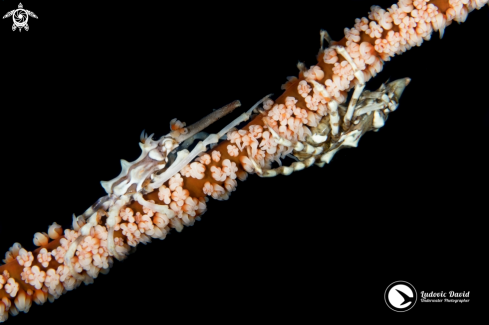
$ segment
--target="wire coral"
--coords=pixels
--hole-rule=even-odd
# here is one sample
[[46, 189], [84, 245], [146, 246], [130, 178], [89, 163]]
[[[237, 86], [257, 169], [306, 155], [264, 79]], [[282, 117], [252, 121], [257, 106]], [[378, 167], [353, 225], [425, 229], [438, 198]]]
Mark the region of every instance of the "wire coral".
[[[115, 248], [118, 253], [123, 255], [138, 243], [147, 241], [147, 238], [160, 238], [169, 231], [166, 227], [170, 228], [181, 229], [183, 224], [193, 224], [192, 213], [198, 214], [198, 209], [202, 212], [205, 208], [202, 201], [186, 192], [182, 186], [188, 177], [179, 174], [175, 174], [164, 188], [160, 187], [154, 193], [158, 195], [152, 200], [159, 199], [160, 193], [163, 193], [163, 201], [171, 201], [170, 206], [175, 213], [179, 214], [178, 219], [165, 217], [161, 212], [156, 212], [148, 207], [146, 211], [131, 211], [126, 209], [119, 214], [120, 219], [119, 221], [120, 229], [115, 229], [127, 238], [127, 242], [118, 241]], [[93, 271], [91, 265], [96, 265], [93, 261], [97, 260], [98, 268], [103, 269], [103, 265], [110, 265], [108, 250], [104, 233], [97, 233], [94, 226], [93, 234], [91, 233], [81, 241], [74, 256], [74, 267], [77, 273], [83, 272], [95, 274], [98, 271]], [[205, 172], [212, 173], [213, 183], [203, 179], [202, 182], [206, 181], [202, 187], [204, 194], [212, 185], [212, 189], [208, 194], [214, 198], [221, 199], [228, 192], [232, 192], [229, 188], [233, 188], [232, 167], [231, 159], [238, 157], [227, 153], [227, 145], [226, 152], [221, 151], [221, 156], [214, 155], [212, 150], [208, 151], [211, 159], [209, 165], [203, 162], [198, 166], [205, 167]], [[248, 154], [246, 164], [249, 168], [246, 170], [255, 170], [256, 167], [244, 147], [249, 147], [252, 157], [259, 166], [266, 166], [267, 155], [273, 155], [278, 151], [282, 150], [281, 154], [286, 152], [285, 147], [280, 148], [279, 144], [271, 142], [271, 130], [265, 137], [265, 132], [254, 132], [250, 131], [240, 135], [242, 140], [239, 147], [237, 144], [239, 152]], [[40, 267], [35, 264], [27, 273], [27, 278], [31, 277], [33, 283], [48, 282], [46, 286], [49, 295], [56, 297], [56, 289], [59, 283], [57, 281], [63, 281], [69, 284], [70, 289], [76, 285], [79, 280], [72, 278], [70, 271], [63, 267], [55, 273], [49, 268], [44, 276], [35, 269], [35, 276], [31, 274], [34, 267]], [[275, 111], [269, 117], [277, 122], [275, 132], [283, 134], [286, 139], [293, 139], [300, 128], [296, 127], [293, 121], [289, 122], [294, 113], [294, 109], [288, 109], [286, 104], [283, 108], [280, 104], [276, 107], [270, 107], [270, 112]], [[71, 233], [65, 231], [64, 235], [67, 242], [63, 246], [67, 251], [71, 243], [75, 242], [79, 237]], [[18, 251], [22, 261], [28, 264], [31, 259], [28, 253], [20, 253], [21, 249]], [[34, 255], [32, 260], [36, 263], [41, 263], [45, 260], [42, 254], [41, 257]], [[43, 293], [34, 293], [39, 301], [45, 300]], [[275, 149], [275, 153], [264, 149], [259, 149], [265, 139], [264, 146], [271, 150]], [[338, 87], [345, 88], [346, 79], [343, 83], [340, 82]], [[51, 243], [57, 240], [62, 241], [57, 238], [52, 238]], [[26, 297], [25, 293], [23, 300], [28, 299], [29, 292]], [[19, 302], [25, 309], [26, 303]], [[53, 260], [47, 263], [54, 263], [55, 256], [53, 256]], [[150, 233], [157, 228], [159, 232]], [[243, 172], [242, 168], [234, 173]], [[38, 243], [42, 244], [43, 240], [38, 239]], [[315, 78], [318, 78], [318, 73], [315, 72]], [[287, 130], [295, 133], [287, 134]], [[222, 186], [221, 182], [230, 187]], [[53, 237], [60, 236], [57, 232]], [[260, 152], [258, 150], [266, 151], [266, 153]], [[319, 107], [319, 101], [315, 104]], [[56, 273], [60, 278], [57, 280]], [[152, 202], [148, 198], [147, 202]], [[100, 257], [95, 257], [98, 253]], [[99, 218], [105, 218], [103, 215]], [[310, 95], [313, 90], [308, 93]], [[281, 131], [279, 127], [283, 127]], [[263, 153], [263, 157], [259, 155]], [[169, 194], [167, 190], [171, 190]], [[148, 222], [152, 219], [152, 223]], [[120, 239], [124, 237], [116, 237]]]

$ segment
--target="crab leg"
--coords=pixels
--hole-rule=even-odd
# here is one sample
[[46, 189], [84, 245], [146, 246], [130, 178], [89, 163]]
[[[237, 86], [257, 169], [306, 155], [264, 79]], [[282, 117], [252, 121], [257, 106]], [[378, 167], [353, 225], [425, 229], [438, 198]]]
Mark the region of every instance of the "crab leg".
[[295, 171], [299, 171], [311, 166], [315, 161], [315, 157], [311, 157], [303, 161], [297, 162], [292, 163], [290, 166], [281, 166], [277, 168], [273, 169], [264, 169], [261, 173], [257, 173], [258, 176], [263, 177], [272, 177], [276, 176], [280, 174], [285, 175], [289, 175]]
[[343, 123], [344, 121], [343, 127], [345, 130], [349, 128], [351, 119], [358, 100], [365, 86], [364, 73], [360, 70], [359, 70], [357, 66], [351, 57], [343, 46], [335, 45], [330, 47], [333, 48], [340, 54], [344, 57], [351, 66], [355, 77], [359, 81], [355, 86], [354, 91], [352, 96], [346, 113], [344, 116]]
[[324, 39], [328, 44], [331, 44], [333, 41], [327, 31], [323, 29], [321, 29], [320, 32], [320, 53], [322, 52], [324, 48], [323, 43]]
[[149, 187], [153, 189], [158, 188], [189, 163], [200, 153], [205, 151], [207, 145], [218, 143], [219, 139], [223, 137], [229, 130], [244, 121], [248, 120], [254, 110], [263, 102], [269, 98], [273, 94], [269, 94], [260, 100], [247, 111], [243, 113], [216, 134], [210, 134], [205, 140], [198, 143], [190, 153], [188, 150], [182, 150], [177, 153], [177, 159], [165, 172], [160, 175], [155, 177]]

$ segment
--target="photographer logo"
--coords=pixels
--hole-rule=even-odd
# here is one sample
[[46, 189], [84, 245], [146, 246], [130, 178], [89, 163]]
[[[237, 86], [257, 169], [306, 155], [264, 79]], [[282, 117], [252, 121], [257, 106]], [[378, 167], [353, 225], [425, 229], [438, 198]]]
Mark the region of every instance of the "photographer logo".
[[39, 17], [36, 15], [31, 11], [23, 9], [23, 5], [19, 2], [18, 8], [10, 11], [6, 14], [3, 17], [3, 19], [10, 17], [12, 17], [13, 20], [12, 31], [19, 30], [19, 32], [24, 28], [27, 32], [29, 29], [29, 25], [27, 24], [29, 16], [37, 19]]
[[405, 281], [397, 281], [390, 284], [385, 291], [384, 298], [387, 305], [391, 310], [398, 312], [404, 312], [409, 310], [416, 304], [417, 300], [417, 294], [415, 288], [409, 283]]

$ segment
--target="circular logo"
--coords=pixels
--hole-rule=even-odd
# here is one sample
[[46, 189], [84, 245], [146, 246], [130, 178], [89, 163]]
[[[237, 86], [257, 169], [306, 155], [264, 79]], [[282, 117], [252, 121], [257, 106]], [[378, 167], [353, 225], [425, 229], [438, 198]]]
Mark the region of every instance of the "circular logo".
[[25, 10], [21, 9], [17, 9], [13, 15], [14, 24], [19, 27], [22, 27], [26, 25], [27, 24], [28, 16]]
[[390, 284], [387, 288], [385, 292], [384, 297], [386, 303], [389, 308], [397, 312], [404, 312], [410, 310], [415, 304], [417, 300], [417, 293], [414, 287], [409, 283], [405, 281], [397, 281]]

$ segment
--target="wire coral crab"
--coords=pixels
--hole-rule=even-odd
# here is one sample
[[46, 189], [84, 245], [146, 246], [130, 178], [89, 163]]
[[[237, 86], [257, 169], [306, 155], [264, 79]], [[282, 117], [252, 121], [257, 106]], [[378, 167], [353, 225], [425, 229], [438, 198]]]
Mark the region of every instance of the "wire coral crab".
[[[321, 273], [335, 272], [317, 261], [316, 255], [324, 256], [324, 247], [328, 248], [328, 258], [337, 262], [342, 260], [344, 254], [351, 253], [357, 257], [362, 256], [376, 245], [375, 240], [353, 252], [343, 243], [346, 237], [358, 246], [382, 233], [378, 233], [375, 229], [393, 213], [400, 213], [396, 207], [405, 205], [414, 200], [411, 196], [416, 195], [416, 200], [423, 200], [423, 195], [428, 195], [427, 190], [418, 184], [415, 194], [408, 190], [414, 183], [407, 175], [419, 181], [424, 180], [424, 186], [445, 181], [432, 167], [430, 176], [436, 180], [429, 181], [423, 179], [428, 176], [420, 167], [416, 168], [416, 160], [430, 154], [422, 144], [430, 140], [445, 149], [456, 147], [456, 136], [451, 137], [450, 147], [445, 147], [440, 138], [448, 136], [436, 127], [443, 123], [446, 113], [439, 108], [429, 110], [430, 106], [436, 107], [454, 105], [456, 98], [443, 104], [443, 96], [436, 96], [436, 102], [431, 102], [427, 94], [436, 93], [436, 85], [426, 84], [417, 91], [408, 89], [416, 83], [416, 73], [421, 76], [428, 68], [441, 73], [448, 69], [452, 78], [455, 68], [446, 65], [442, 70], [433, 67], [434, 63], [428, 61], [429, 53], [437, 53], [434, 46], [422, 56], [409, 56], [411, 52], [422, 51], [424, 46], [437, 41], [426, 42], [420, 49], [415, 48], [394, 59], [385, 68], [391, 64], [392, 68], [379, 85], [390, 77], [395, 80], [397, 76], [402, 77], [409, 76], [413, 83], [405, 90], [412, 92], [414, 99], [406, 104], [406, 95], [403, 95], [401, 107], [392, 116], [386, 126], [396, 121], [395, 116], [402, 111], [401, 108], [416, 107], [416, 112], [410, 117], [403, 113], [406, 122], [398, 121], [398, 130], [392, 127], [389, 133], [383, 128], [376, 136], [365, 137], [360, 146], [355, 150], [339, 152], [328, 167], [334, 168], [334, 172], [323, 177], [325, 170], [312, 167], [286, 177], [277, 177], [272, 180], [253, 179], [251, 175], [247, 181], [239, 184], [240, 191], [233, 193], [228, 201], [218, 202], [209, 202], [209, 213], [205, 215], [206, 223], [202, 222], [199, 229], [186, 229], [181, 235], [183, 239], [173, 239], [171, 235], [162, 243], [155, 243], [147, 247], [138, 248], [138, 253], [134, 254], [119, 267], [115, 267], [107, 278], [100, 276], [96, 282], [113, 281], [113, 286], [106, 290], [113, 297], [128, 297], [127, 301], [137, 305], [135, 296], [152, 297], [155, 292], [170, 291], [178, 297], [166, 301], [170, 309], [181, 305], [189, 291], [194, 294], [193, 299], [204, 300], [206, 295], [196, 293], [209, 291], [212, 286], [209, 282], [200, 284], [196, 280], [190, 285], [184, 284], [195, 277], [206, 276], [212, 278], [211, 282], [232, 283], [232, 288], [221, 287], [220, 293], [224, 295], [239, 292], [251, 292], [246, 287], [256, 280], [263, 278], [260, 286], [252, 285], [258, 292], [265, 292], [280, 300], [277, 296], [288, 291], [282, 287], [282, 276], [291, 275], [300, 269], [295, 265], [300, 264], [319, 278]], [[133, 112], [134, 116], [146, 116], [140, 120], [129, 121], [125, 118], [110, 117], [113, 124], [106, 132], [117, 135], [114, 139], [102, 137], [97, 133], [93, 143], [104, 143], [103, 148], [77, 148], [74, 152], [91, 152], [96, 162], [90, 171], [106, 163], [113, 154], [107, 154], [107, 150], [115, 150], [118, 158], [125, 156], [129, 162], [137, 158], [138, 152], [132, 152], [132, 159], [124, 154], [130, 141], [122, 134], [129, 128], [134, 128], [145, 123], [140, 129], [155, 130], [162, 125], [167, 129], [169, 121], [176, 116], [190, 125], [204, 115], [195, 110], [188, 119], [174, 112], [186, 112], [179, 107], [187, 107], [189, 99], [183, 91], [174, 95], [180, 101], [164, 103], [171, 108], [176, 107], [170, 113], [154, 110], [155, 118], [142, 112]], [[269, 92], [260, 90], [270, 83], [266, 78], [276, 73], [278, 68], [285, 68], [280, 60], [290, 60], [293, 70], [297, 59], [308, 55], [296, 52], [289, 51], [286, 58], [273, 56], [278, 62], [275, 67], [260, 66], [258, 60], [246, 63], [254, 67], [260, 76], [238, 81], [238, 88], [257, 88], [261, 98]], [[69, 185], [69, 195], [65, 196], [56, 192], [57, 212], [66, 204], [66, 209], [71, 208], [70, 204], [90, 191], [89, 187], [73, 189]], [[208, 82], [225, 94], [220, 104], [216, 103], [213, 107], [218, 108], [236, 98], [227, 99], [229, 89], [222, 90], [223, 85], [216, 83], [222, 76], [211, 81], [209, 76]], [[226, 76], [228, 81], [245, 72], [234, 67], [238, 65], [234, 56], [232, 61], [220, 61], [225, 67], [233, 67], [233, 73]], [[313, 284], [309, 279], [293, 282], [292, 287], [295, 292], [306, 292], [305, 286]], [[127, 274], [132, 274], [140, 292], [134, 294], [128, 293], [131, 285], [127, 279]], [[174, 190], [176, 203], [186, 200], [184, 190], [177, 185]], [[405, 63], [415, 61], [411, 69], [403, 68], [396, 68], [396, 60], [401, 60], [407, 56]], [[114, 298], [100, 299], [99, 304], [116, 309], [117, 303]], [[155, 308], [162, 302], [154, 300], [138, 306], [149, 309]], [[317, 53], [319, 28], [315, 28], [314, 54]], [[211, 152], [210, 156], [201, 159], [214, 161], [224, 159]], [[278, 86], [285, 81], [284, 76], [298, 74], [293, 71], [282, 73]], [[249, 99], [245, 98], [240, 100], [249, 104], [246, 109], [252, 106], [259, 98]], [[382, 147], [375, 149], [375, 145], [385, 133], [385, 143]], [[223, 174], [223, 169], [213, 169], [214, 178], [220, 178]], [[92, 296], [91, 290], [96, 286], [86, 287], [81, 295]], [[464, 122], [451, 124], [453, 129], [465, 128]], [[56, 308], [66, 298], [58, 301], [51, 306], [45, 306], [37, 311], [46, 308]], [[332, 31], [335, 27], [321, 26], [329, 31], [334, 39], [339, 39]], [[97, 180], [108, 179], [104, 170], [104, 175], [93, 173]], [[231, 121], [229, 119], [214, 127], [218, 130]], [[206, 95], [193, 88], [192, 93], [197, 97]], [[37, 228], [33, 233], [45, 228], [45, 220], [41, 226], [35, 224]], [[265, 299], [258, 299], [258, 308], [263, 308]], [[443, 53], [437, 64], [443, 65], [443, 60], [448, 60]], [[270, 40], [264, 41], [263, 48], [271, 48]], [[298, 238], [302, 245], [292, 245], [293, 238]], [[164, 189], [160, 191], [164, 202], [168, 195]], [[89, 204], [101, 196], [99, 192], [94, 194]], [[238, 234], [244, 239], [237, 241], [229, 241]], [[247, 53], [241, 53], [241, 63], [248, 58]], [[369, 229], [372, 237], [362, 233], [361, 229]], [[240, 144], [235, 143], [239, 150], [247, 140], [243, 139]], [[462, 101], [466, 106], [470, 96], [465, 96]], [[88, 162], [84, 161], [76, 170], [81, 170]], [[217, 219], [208, 217], [217, 210]], [[128, 211], [124, 217], [129, 221], [132, 216]], [[367, 7], [364, 12], [354, 17], [361, 17], [369, 11]], [[463, 31], [465, 23], [459, 28], [461, 35], [465, 35]], [[277, 275], [287, 264], [288, 270]], [[446, 31], [445, 39], [449, 37], [451, 28]], [[304, 51], [302, 40], [297, 47]], [[435, 126], [429, 122], [430, 116], [435, 122]], [[481, 123], [480, 119], [475, 118], [473, 123]], [[421, 72], [416, 72], [414, 67], [424, 65], [418, 68]], [[199, 175], [198, 169], [189, 171]], [[220, 253], [209, 256], [209, 251]], [[436, 191], [448, 194], [438, 187]], [[204, 76], [211, 75], [204, 72], [198, 72]], [[392, 173], [398, 177], [388, 179]], [[290, 52], [294, 53], [294, 57], [289, 59]], [[352, 222], [359, 224], [354, 227], [350, 226]], [[270, 239], [270, 232], [277, 236]], [[184, 290], [179, 291], [179, 286], [185, 286]], [[69, 181], [78, 185], [81, 181]], [[322, 247], [319, 251], [310, 247]], [[408, 225], [408, 230], [417, 226]], [[230, 156], [237, 150], [232, 148]], [[53, 193], [55, 187], [46, 192]], [[212, 196], [214, 188], [208, 190]], [[60, 179], [55, 182], [59, 184], [64, 180]], [[470, 15], [466, 25], [472, 20]], [[341, 24], [342, 28], [351, 24]], [[430, 145], [428, 150], [436, 150]], [[172, 261], [168, 265], [162, 261]], [[119, 173], [114, 171], [113, 178]], [[474, 135], [475, 141], [481, 141]], [[82, 207], [77, 215], [84, 211]], [[239, 280], [233, 280], [239, 274]], [[458, 178], [452, 173], [451, 178]], [[362, 216], [369, 216], [368, 221]], [[224, 297], [221, 302], [226, 305]], [[314, 64], [305, 62], [307, 66]], [[81, 145], [79, 141], [74, 147]], [[234, 233], [231, 237], [226, 233]], [[404, 175], [399, 175], [401, 169]], [[69, 302], [66, 308], [74, 302]], [[307, 231], [307, 235], [300, 234]], [[430, 166], [429, 162], [423, 165]]]

